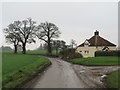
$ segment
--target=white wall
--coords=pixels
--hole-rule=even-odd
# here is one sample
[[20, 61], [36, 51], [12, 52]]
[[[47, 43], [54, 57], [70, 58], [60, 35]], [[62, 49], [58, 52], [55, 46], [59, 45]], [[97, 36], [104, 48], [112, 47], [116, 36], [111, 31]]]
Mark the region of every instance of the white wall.
[[[78, 52], [79, 54], [81, 50], [83, 52], [81, 53], [83, 56], [84, 57], [94, 57], [95, 55], [95, 51], [101, 50], [105, 47], [104, 46], [100, 46], [96, 48], [95, 46], [86, 47], [83, 46], [79, 47], [76, 49], [77, 54]], [[111, 50], [116, 50], [116, 47], [114, 46], [106, 46]], [[88, 50], [90, 52], [87, 54], [85, 54], [85, 50]]]

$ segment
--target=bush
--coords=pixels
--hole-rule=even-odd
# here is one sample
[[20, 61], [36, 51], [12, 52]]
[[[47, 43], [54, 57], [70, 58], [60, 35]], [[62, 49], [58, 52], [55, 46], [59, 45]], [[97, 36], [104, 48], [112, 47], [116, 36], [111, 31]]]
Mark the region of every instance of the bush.
[[81, 54], [77, 53], [75, 53], [75, 49], [68, 49], [60, 51], [60, 57], [61, 55], [62, 59], [67, 60], [78, 58], [81, 58], [83, 56]]
[[116, 56], [120, 57], [120, 50], [115, 50], [117, 51], [96, 51], [95, 54], [96, 58], [98, 56]]

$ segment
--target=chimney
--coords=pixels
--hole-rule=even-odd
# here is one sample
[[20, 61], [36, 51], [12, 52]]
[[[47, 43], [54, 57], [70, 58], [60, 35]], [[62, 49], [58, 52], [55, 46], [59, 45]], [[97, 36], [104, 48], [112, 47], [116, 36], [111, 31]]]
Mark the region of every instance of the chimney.
[[95, 32], [94, 33], [95, 36], [99, 36], [99, 31], [95, 30], [97, 31]]

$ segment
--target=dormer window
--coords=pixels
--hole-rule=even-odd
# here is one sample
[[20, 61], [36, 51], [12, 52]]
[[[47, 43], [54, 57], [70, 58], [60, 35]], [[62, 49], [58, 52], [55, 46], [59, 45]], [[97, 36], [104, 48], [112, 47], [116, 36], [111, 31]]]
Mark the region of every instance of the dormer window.
[[109, 48], [107, 47], [105, 47], [101, 50], [104, 51], [109, 51]]
[[84, 46], [87, 47], [91, 44], [86, 40], [84, 43]]
[[84, 46], [89, 46], [89, 43], [84, 43]]

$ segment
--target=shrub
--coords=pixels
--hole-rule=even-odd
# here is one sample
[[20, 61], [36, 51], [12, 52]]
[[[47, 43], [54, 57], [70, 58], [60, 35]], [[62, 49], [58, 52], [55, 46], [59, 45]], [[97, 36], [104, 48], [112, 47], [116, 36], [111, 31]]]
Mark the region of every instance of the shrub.
[[75, 49], [68, 49], [60, 51], [60, 57], [61, 55], [62, 59], [67, 60], [78, 58], [81, 58], [83, 56], [81, 54], [77, 53], [75, 53]]
[[120, 57], [120, 50], [115, 50], [117, 51], [96, 51], [95, 54], [96, 58], [98, 56], [116, 56]]

